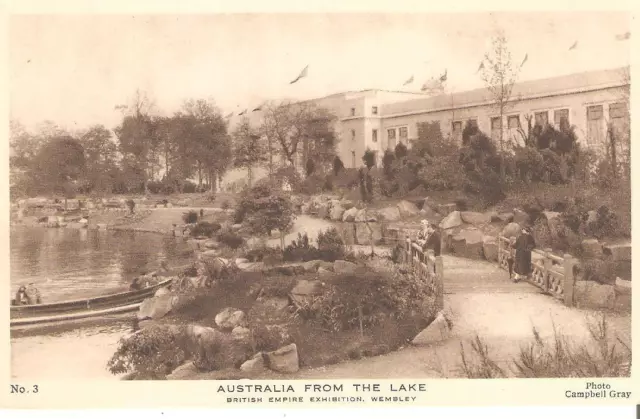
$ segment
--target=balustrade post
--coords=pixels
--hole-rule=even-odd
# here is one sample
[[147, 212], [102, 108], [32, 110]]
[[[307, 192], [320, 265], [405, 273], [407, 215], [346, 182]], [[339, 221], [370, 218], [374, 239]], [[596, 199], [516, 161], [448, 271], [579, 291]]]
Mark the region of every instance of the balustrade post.
[[563, 269], [564, 273], [563, 289], [564, 299], [564, 304], [567, 306], [574, 306], [574, 288], [575, 282], [574, 271], [574, 267], [578, 261], [569, 254], [565, 254], [564, 257]]
[[550, 257], [551, 253], [552, 253], [552, 249], [548, 248], [544, 249], [543, 273], [543, 286], [545, 292], [549, 292], [550, 284], [550, 280], [552, 261]]
[[443, 260], [442, 256], [436, 256], [435, 259], [435, 277], [434, 279], [436, 296], [435, 297], [435, 302], [437, 311], [444, 310], [444, 296], [443, 298], [444, 290], [444, 275]]

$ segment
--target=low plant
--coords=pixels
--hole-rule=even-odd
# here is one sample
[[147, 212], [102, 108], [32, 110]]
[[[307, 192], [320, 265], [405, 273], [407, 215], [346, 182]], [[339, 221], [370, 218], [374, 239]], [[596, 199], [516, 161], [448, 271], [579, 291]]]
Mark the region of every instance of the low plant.
[[192, 224], [197, 223], [198, 219], [198, 212], [194, 210], [190, 210], [182, 215], [183, 222], [186, 224]]
[[126, 204], [128, 208], [130, 213], [133, 214], [136, 206], [135, 201], [132, 199], [128, 199], [126, 202]]
[[241, 247], [244, 243], [244, 238], [238, 234], [234, 232], [230, 231], [223, 231], [218, 234], [217, 238], [219, 242], [232, 249], [237, 249]]
[[221, 229], [221, 224], [213, 222], [199, 221], [196, 225], [191, 231], [191, 235], [195, 237], [213, 237], [214, 234]]
[[283, 253], [283, 259], [290, 262], [299, 261], [308, 261], [318, 259], [319, 253], [317, 248], [311, 244], [310, 240], [307, 233], [302, 234], [298, 232], [298, 238], [293, 240], [285, 249]]
[[332, 262], [336, 260], [344, 258], [346, 252], [345, 248], [345, 244], [342, 237], [336, 228], [331, 228], [327, 230], [319, 232], [317, 240], [318, 244], [318, 259]]

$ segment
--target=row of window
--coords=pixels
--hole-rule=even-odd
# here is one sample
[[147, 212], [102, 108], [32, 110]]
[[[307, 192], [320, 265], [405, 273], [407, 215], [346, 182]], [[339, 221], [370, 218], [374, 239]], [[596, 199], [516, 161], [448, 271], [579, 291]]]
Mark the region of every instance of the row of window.
[[[372, 115], [378, 115], [378, 107], [373, 105], [371, 111]], [[355, 106], [350, 109], [350, 116], [355, 116], [356, 110]]]

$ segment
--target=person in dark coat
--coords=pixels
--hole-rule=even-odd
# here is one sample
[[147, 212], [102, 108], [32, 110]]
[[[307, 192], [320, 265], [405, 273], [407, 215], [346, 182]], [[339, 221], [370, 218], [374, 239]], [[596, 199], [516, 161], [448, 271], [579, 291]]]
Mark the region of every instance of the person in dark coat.
[[514, 267], [515, 275], [514, 282], [518, 282], [520, 279], [528, 277], [531, 273], [531, 254], [535, 247], [535, 242], [530, 228], [528, 227], [522, 230], [522, 234], [518, 237], [515, 243], [515, 259]]
[[433, 249], [435, 256], [441, 256], [441, 235], [439, 229], [432, 228], [431, 226], [428, 237], [424, 246], [423, 245], [423, 250]]

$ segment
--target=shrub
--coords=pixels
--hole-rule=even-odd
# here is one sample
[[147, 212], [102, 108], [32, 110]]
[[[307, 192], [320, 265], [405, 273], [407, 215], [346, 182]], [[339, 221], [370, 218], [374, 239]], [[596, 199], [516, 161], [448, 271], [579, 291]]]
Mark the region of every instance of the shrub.
[[334, 157], [332, 167], [333, 165], [333, 172], [334, 176], [338, 176], [343, 169], [345, 168], [343, 163], [341, 159], [337, 156]]
[[407, 155], [408, 154], [408, 150], [406, 146], [401, 142], [399, 142], [396, 146], [394, 150], [395, 157], [399, 160], [400, 160], [404, 159]]
[[229, 201], [228, 200], [224, 200], [221, 204], [221, 209], [225, 210], [225, 211], [231, 207], [231, 205]]
[[315, 166], [315, 161], [314, 163], [313, 159], [309, 158], [306, 163], [305, 167], [306, 173], [307, 176], [311, 176], [315, 171], [316, 167]]
[[326, 192], [327, 191], [332, 191], [333, 189], [333, 183], [332, 178], [330, 175], [326, 175], [322, 189], [322, 190]]
[[283, 253], [282, 249], [270, 247], [265, 245], [262, 245], [257, 247], [252, 248], [245, 253], [244, 257], [251, 262], [263, 262], [268, 265], [272, 265], [283, 260]]
[[229, 231], [223, 231], [218, 234], [217, 239], [223, 244], [232, 249], [237, 249], [241, 247], [244, 243], [243, 237], [236, 233]]
[[188, 181], [184, 181], [181, 186], [182, 186], [182, 193], [194, 193], [196, 192], [198, 187], [195, 183]]
[[423, 318], [432, 317], [434, 313], [434, 306], [425, 301], [433, 295], [433, 289], [415, 273], [402, 271], [397, 269], [387, 275], [360, 268], [356, 273], [336, 276], [328, 285], [328, 290], [317, 301], [318, 318], [322, 319], [323, 324], [331, 330], [336, 331], [350, 329], [362, 326], [361, 332], [366, 328], [379, 324], [387, 317], [398, 319], [419, 315]]
[[298, 238], [286, 247], [283, 253], [283, 257], [285, 261], [308, 261], [318, 259], [318, 249], [311, 244], [307, 233], [302, 234], [298, 232]]
[[198, 219], [198, 212], [194, 210], [190, 210], [182, 215], [183, 222], [186, 224], [192, 224], [197, 223]]
[[222, 226], [218, 223], [214, 223], [203, 221], [199, 221], [196, 225], [191, 231], [191, 235], [195, 237], [212, 237]]
[[367, 169], [371, 170], [376, 164], [376, 156], [375, 152], [370, 149], [367, 149], [362, 157], [362, 160]]
[[313, 195], [321, 192], [326, 182], [322, 175], [318, 173], [314, 173], [306, 178], [300, 185], [296, 192], [309, 195]]
[[186, 339], [185, 332], [182, 328], [177, 332], [166, 326], [152, 325], [127, 338], [120, 339], [117, 350], [108, 362], [107, 367], [112, 374], [120, 374], [132, 372], [142, 378], [163, 378], [187, 359], [189, 354]]
[[344, 258], [345, 252], [345, 244], [340, 234], [336, 228], [331, 228], [323, 232], [319, 232], [317, 240], [318, 244], [318, 258], [327, 261], [333, 261]]

